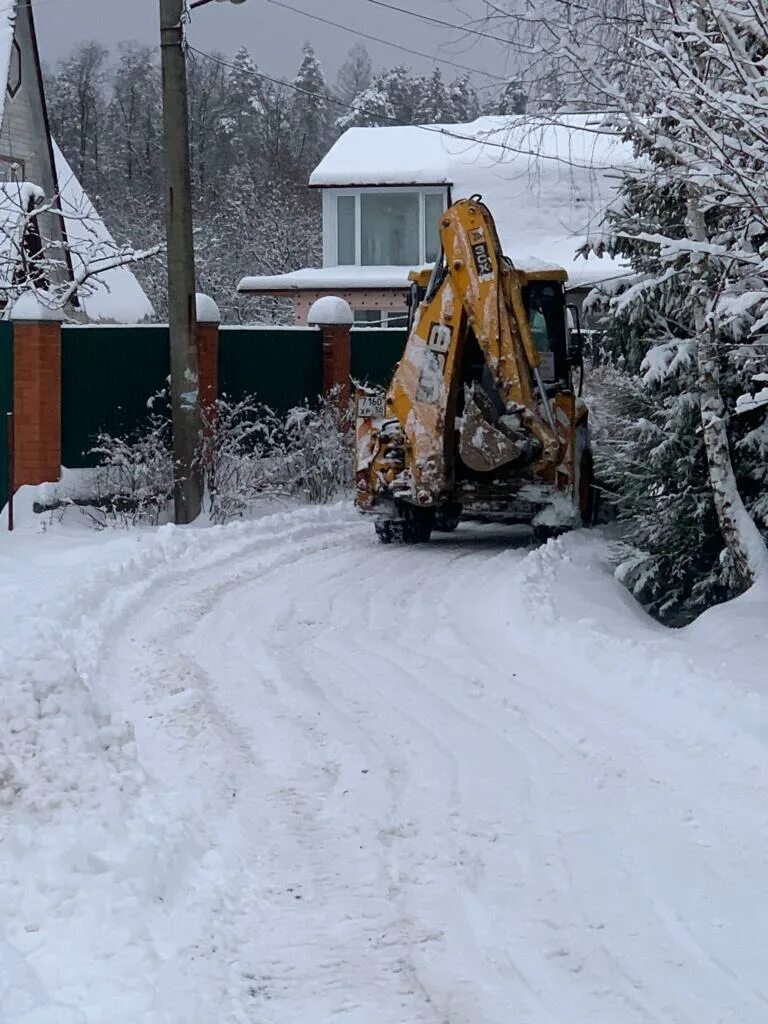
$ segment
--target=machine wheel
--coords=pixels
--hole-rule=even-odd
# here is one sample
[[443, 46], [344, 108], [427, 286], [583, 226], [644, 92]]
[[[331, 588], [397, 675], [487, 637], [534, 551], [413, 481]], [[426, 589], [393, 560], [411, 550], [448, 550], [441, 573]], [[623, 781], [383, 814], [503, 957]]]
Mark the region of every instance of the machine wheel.
[[596, 523], [598, 493], [595, 485], [594, 464], [592, 453], [589, 448], [585, 448], [581, 454], [579, 469], [579, 486], [578, 491], [580, 516], [584, 526], [592, 526]]
[[457, 502], [448, 502], [436, 509], [434, 524], [434, 529], [439, 532], [453, 532], [458, 526], [461, 518], [462, 506]]
[[375, 527], [376, 533], [380, 541], [387, 544], [391, 543], [410, 544], [425, 543], [429, 541], [435, 522], [435, 510], [431, 508], [425, 509], [415, 507], [401, 502], [397, 509], [398, 515], [393, 518], [380, 517], [375, 520]]

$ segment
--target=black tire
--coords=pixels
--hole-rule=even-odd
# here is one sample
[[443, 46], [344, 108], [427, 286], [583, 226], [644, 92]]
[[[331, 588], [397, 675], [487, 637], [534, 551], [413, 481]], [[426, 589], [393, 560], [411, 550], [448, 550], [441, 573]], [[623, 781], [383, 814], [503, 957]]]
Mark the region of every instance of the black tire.
[[579, 510], [583, 526], [591, 527], [595, 524], [597, 515], [598, 493], [595, 483], [594, 468], [594, 462], [591, 450], [587, 448], [582, 451], [579, 469]]
[[416, 544], [429, 542], [435, 522], [435, 512], [433, 508], [423, 509], [403, 503], [398, 507], [398, 515], [394, 518], [378, 517], [375, 522], [375, 528], [377, 536], [382, 543]]
[[462, 506], [454, 501], [440, 506], [435, 513], [434, 530], [447, 533], [455, 531], [460, 522], [462, 510]]
[[379, 517], [375, 521], [374, 525], [376, 534], [379, 540], [385, 544], [390, 544], [396, 541], [395, 530], [396, 522], [392, 520]]

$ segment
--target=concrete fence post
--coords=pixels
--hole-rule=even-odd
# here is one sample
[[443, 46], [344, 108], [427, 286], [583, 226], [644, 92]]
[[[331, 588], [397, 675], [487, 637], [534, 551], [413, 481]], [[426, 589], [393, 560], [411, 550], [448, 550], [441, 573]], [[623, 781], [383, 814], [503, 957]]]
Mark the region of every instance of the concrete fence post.
[[199, 397], [201, 411], [205, 420], [210, 420], [219, 396], [220, 312], [216, 304], [210, 297], [198, 293], [196, 297], [196, 331], [198, 355]]
[[13, 306], [11, 315], [14, 325], [13, 351], [14, 355], [14, 490], [23, 485], [59, 481], [61, 474], [62, 440], [61, 378], [61, 325], [64, 315], [61, 310], [46, 307], [33, 291], [23, 293]]
[[309, 311], [308, 325], [320, 327], [322, 338], [323, 376], [323, 393], [326, 397], [338, 388], [339, 403], [345, 408], [350, 399], [351, 379], [351, 329], [354, 319], [350, 306], [344, 299], [334, 296], [324, 296], [316, 301]]

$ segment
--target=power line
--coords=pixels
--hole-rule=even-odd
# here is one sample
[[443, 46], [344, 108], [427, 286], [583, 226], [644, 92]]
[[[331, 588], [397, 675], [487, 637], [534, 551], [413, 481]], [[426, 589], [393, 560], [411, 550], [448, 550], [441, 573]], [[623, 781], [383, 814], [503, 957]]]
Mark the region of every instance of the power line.
[[[486, 137], [464, 135], [445, 126], [420, 124], [407, 126], [461, 141], [469, 146], [478, 145], [530, 157], [536, 155], [543, 159], [573, 167], [593, 171], [612, 171], [618, 169], [611, 165], [600, 165], [583, 163], [553, 154], [534, 153], [532, 150], [502, 142], [493, 141]], [[304, 88], [255, 70], [246, 70], [219, 56], [205, 52], [187, 43], [189, 50], [213, 62], [246, 75], [264, 80], [278, 86], [334, 105], [350, 111], [359, 111], [357, 107], [332, 96]], [[394, 126], [404, 127], [396, 117], [384, 117]], [[544, 122], [544, 127], [551, 126], [557, 123], [555, 119]], [[595, 131], [594, 134], [618, 134], [614, 132], [602, 133]]]
[[303, 10], [281, 0], [266, 0], [266, 2], [298, 14], [315, 21], [328, 25], [374, 42], [389, 46], [415, 56], [421, 57], [436, 63], [445, 64], [461, 70], [484, 76], [499, 82], [506, 82], [507, 78], [445, 58], [439, 58], [427, 53], [413, 49], [386, 39], [363, 32], [319, 15]]
[[426, 15], [380, 0], [366, 0], [368, 3], [430, 23], [442, 26], [464, 33], [491, 40], [502, 45], [510, 45], [508, 40], [501, 39], [496, 35], [473, 28], [468, 25], [462, 26], [432, 16]]

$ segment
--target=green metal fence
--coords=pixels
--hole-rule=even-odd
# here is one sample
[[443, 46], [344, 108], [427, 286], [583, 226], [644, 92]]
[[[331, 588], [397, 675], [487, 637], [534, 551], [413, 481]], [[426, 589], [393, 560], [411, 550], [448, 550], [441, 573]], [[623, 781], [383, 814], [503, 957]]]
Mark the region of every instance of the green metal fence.
[[322, 392], [322, 347], [319, 329], [258, 327], [250, 328], [234, 328], [222, 327], [220, 334], [219, 377], [220, 395], [236, 402], [245, 395], [252, 395], [278, 412], [283, 412], [306, 401], [313, 401]]
[[385, 328], [353, 329], [352, 336], [351, 371], [353, 379], [361, 383], [384, 386], [389, 383], [396, 364], [402, 356], [408, 333], [403, 329]]
[[[166, 388], [169, 371], [168, 329], [163, 325], [131, 327], [66, 326], [62, 332], [62, 462], [69, 468], [93, 466], [97, 461], [90, 451], [99, 432], [125, 436], [141, 428], [147, 419], [149, 398]], [[313, 402], [322, 390], [322, 349], [320, 331], [314, 328], [222, 327], [220, 334], [219, 393], [235, 401], [249, 394], [281, 413], [306, 401]], [[357, 329], [352, 332], [352, 377], [358, 381], [383, 385], [388, 382], [405, 345], [406, 331], [393, 329]], [[12, 352], [10, 324], [0, 324], [0, 411], [4, 400], [4, 380], [10, 381], [10, 370], [4, 370], [4, 351]], [[4, 435], [0, 445], [0, 467], [4, 456]]]
[[9, 455], [7, 443], [7, 413], [13, 411], [13, 328], [11, 322], [1, 321], [0, 326], [0, 509], [5, 505], [8, 499], [8, 481]]
[[125, 435], [137, 430], [146, 420], [149, 412], [148, 403], [151, 397], [167, 387], [170, 365], [167, 326], [103, 327], [80, 326], [64, 327], [62, 333], [62, 463], [69, 468], [94, 466], [97, 461], [90, 452], [96, 437], [102, 431], [115, 435]]

